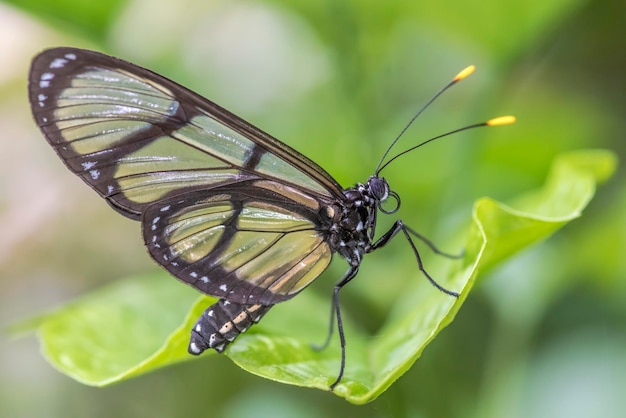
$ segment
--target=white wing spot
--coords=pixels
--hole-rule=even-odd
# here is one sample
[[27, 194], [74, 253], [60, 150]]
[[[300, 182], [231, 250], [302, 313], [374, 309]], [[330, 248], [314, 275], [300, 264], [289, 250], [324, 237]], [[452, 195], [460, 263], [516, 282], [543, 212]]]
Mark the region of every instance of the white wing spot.
[[82, 167], [86, 170], [88, 170], [92, 168], [96, 165], [96, 162], [90, 161], [86, 162], [81, 163]]
[[47, 117], [42, 117], [42, 122], [47, 123], [48, 121]]
[[92, 170], [91, 169], [90, 174], [93, 180], [97, 180], [99, 178], [100, 174], [99, 170]]
[[199, 333], [200, 333], [202, 329], [200, 324], [197, 324], [195, 328], [195, 331]]
[[72, 53], [69, 53], [65, 55], [65, 59], [66, 58], [70, 60], [76, 60], [77, 56], [76, 55]]
[[154, 218], [152, 222], [154, 224], [155, 224], [160, 220], [160, 216], [159, 218], [158, 216]]
[[223, 306], [227, 306], [230, 305], [230, 302], [227, 300], [225, 300], [223, 304]]
[[[179, 263], [177, 262], [171, 262], [171, 265], [175, 267], [178, 267], [179, 265]], [[160, 245], [155, 245], [155, 247], [160, 248], [161, 248]]]
[[213, 310], [209, 310], [207, 313], [207, 314], [209, 317], [213, 317]]
[[153, 224], [151, 226], [151, 230], [154, 231], [157, 229], [157, 225]]
[[192, 352], [197, 354], [201, 352], [201, 351], [196, 344], [192, 342], [193, 343], [190, 343], [189, 347]]
[[38, 103], [40, 107], [44, 107], [45, 103], [45, 102], [47, 99], [49, 97], [43, 94], [39, 94], [38, 97], [39, 102]]
[[165, 254], [163, 254], [163, 260], [168, 261], [169, 261], [168, 256]]
[[198, 275], [197, 272], [191, 272], [190, 275], [190, 277], [195, 278], [197, 278]]
[[46, 88], [50, 86], [50, 81], [48, 80], [52, 80], [54, 78], [54, 74], [52, 73], [46, 72], [41, 75], [39, 84], [40, 88]]
[[219, 286], [219, 289], [223, 291], [224, 292], [228, 291], [227, 290], [227, 288], [226, 284], [221, 284], [223, 285]]
[[49, 67], [54, 69], [55, 68], [61, 68], [66, 64], [68, 63], [68, 60], [63, 58], [57, 58], [53, 60]]
[[154, 244], [157, 240], [157, 236], [155, 235], [153, 235], [152, 240], [152, 241]]
[[159, 210], [162, 212], [165, 212], [169, 210], [170, 210], [171, 206], [169, 205], [163, 207]]
[[112, 185], [108, 185], [107, 187], [107, 191], [110, 195], [114, 190], [114, 187]]
[[207, 283], [209, 282], [209, 280], [207, 276], [202, 276], [200, 279], [202, 282]]

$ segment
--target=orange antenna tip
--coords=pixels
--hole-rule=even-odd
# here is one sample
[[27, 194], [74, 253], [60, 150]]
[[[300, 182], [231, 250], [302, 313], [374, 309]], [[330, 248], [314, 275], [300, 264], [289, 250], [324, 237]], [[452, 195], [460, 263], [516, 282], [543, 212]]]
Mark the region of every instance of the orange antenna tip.
[[485, 124], [488, 126], [498, 126], [510, 124], [515, 123], [516, 119], [514, 116], [501, 116], [503, 117], [498, 117], [488, 120]]
[[471, 65], [465, 68], [454, 77], [453, 82], [456, 82], [461, 80], [467, 77], [472, 74], [475, 70], [476, 67], [473, 65]]

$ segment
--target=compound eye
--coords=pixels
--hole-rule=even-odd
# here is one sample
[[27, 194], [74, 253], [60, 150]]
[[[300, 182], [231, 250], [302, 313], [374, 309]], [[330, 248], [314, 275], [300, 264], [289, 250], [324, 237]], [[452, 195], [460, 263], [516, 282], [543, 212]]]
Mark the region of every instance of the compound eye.
[[368, 182], [370, 192], [373, 198], [379, 202], [385, 201], [388, 197], [390, 192], [388, 184], [384, 178], [375, 177], [371, 177]]

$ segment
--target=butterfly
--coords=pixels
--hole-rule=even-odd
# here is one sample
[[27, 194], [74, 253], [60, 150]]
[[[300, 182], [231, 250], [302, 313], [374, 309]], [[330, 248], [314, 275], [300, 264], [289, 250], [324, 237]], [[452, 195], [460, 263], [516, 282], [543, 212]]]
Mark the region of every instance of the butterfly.
[[[345, 342], [338, 291], [357, 275], [363, 256], [384, 246], [399, 233], [409, 242], [422, 273], [436, 288], [454, 297], [459, 295], [434, 281], [424, 268], [412, 238], [420, 239], [440, 254], [432, 243], [399, 220], [376, 239], [377, 213], [396, 213], [401, 201], [380, 173], [391, 161], [417, 147], [412, 147], [382, 164], [391, 146], [368, 181], [345, 189], [319, 165], [287, 145], [212, 102], [166, 78], [131, 63], [98, 52], [64, 47], [45, 50], [33, 59], [29, 77], [29, 98], [35, 121], [64, 164], [90, 186], [120, 214], [141, 222], [144, 242], [151, 257], [175, 277], [203, 293], [220, 298], [205, 310], [192, 329], [188, 351], [195, 356], [210, 348], [220, 352], [267, 313], [272, 306], [295, 296], [325, 271], [335, 253], [347, 261], [349, 269], [333, 289], [330, 337], [336, 321], [341, 345], [341, 366], [331, 390], [342, 380], [345, 367]], [[447, 87], [471, 73], [472, 67], [459, 74]], [[495, 119], [465, 128], [501, 124]], [[391, 209], [382, 205], [392, 201]]]

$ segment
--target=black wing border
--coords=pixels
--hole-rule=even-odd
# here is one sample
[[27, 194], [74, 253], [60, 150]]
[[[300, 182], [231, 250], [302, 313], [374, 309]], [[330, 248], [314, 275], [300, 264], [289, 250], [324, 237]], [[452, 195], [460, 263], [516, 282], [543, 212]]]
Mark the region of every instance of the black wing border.
[[[38, 54], [33, 60], [30, 67], [28, 88], [31, 107], [35, 114], [40, 90], [38, 85], [41, 75], [48, 70], [50, 58], [63, 56], [67, 54], [74, 54], [76, 59], [73, 65], [78, 68], [86, 68], [92, 65], [113, 70], [121, 70], [149, 80], [157, 86], [161, 85], [174, 94], [174, 98], [179, 101], [184, 109], [191, 105], [202, 110], [223, 124], [247, 138], [306, 174], [317, 182], [333, 196], [338, 199], [343, 199], [343, 188], [332, 176], [316, 163], [295, 149], [222, 107], [187, 88], [155, 72], [120, 58], [90, 50], [71, 47], [60, 47], [47, 49]], [[313, 193], [307, 188], [308, 193]], [[48, 134], [44, 133], [47, 139]]]

